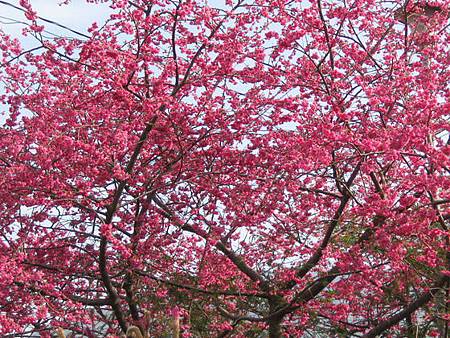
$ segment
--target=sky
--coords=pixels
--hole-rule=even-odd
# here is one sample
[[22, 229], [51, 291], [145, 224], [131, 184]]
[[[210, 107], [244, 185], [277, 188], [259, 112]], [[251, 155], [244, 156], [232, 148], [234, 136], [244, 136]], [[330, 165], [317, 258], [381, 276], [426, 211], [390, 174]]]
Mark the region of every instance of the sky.
[[[54, 21], [78, 31], [85, 33], [92, 22], [96, 22], [101, 23], [105, 21], [111, 12], [107, 4], [89, 4], [84, 0], [73, 0], [67, 5], [58, 5], [63, 1], [59, 0], [30, 0], [32, 7], [41, 17]], [[19, 38], [24, 42], [27, 41], [21, 35], [21, 31], [24, 26], [17, 23], [11, 24], [8, 19], [14, 19], [20, 21], [24, 21], [24, 14], [20, 11], [2, 3], [3, 2], [13, 5], [18, 6], [19, 0], [5, 0], [0, 3], [0, 27], [8, 33]], [[70, 35], [71, 33], [51, 24], [45, 23], [46, 29], [52, 32], [59, 34]]]
[[[63, 0], [30, 0], [31, 5], [40, 17], [53, 21], [82, 33], [87, 33], [87, 29], [94, 21], [101, 25], [107, 19], [112, 11], [107, 4], [90, 4], [83, 0], [73, 0], [67, 5], [59, 5]], [[23, 12], [8, 5], [19, 6], [19, 0], [4, 0], [0, 2], [0, 29], [11, 36], [19, 39], [24, 49], [31, 49], [39, 44], [33, 37], [23, 37], [22, 30], [25, 26], [21, 22], [25, 21], [25, 17]], [[52, 24], [38, 21], [38, 24], [44, 24], [46, 31], [56, 34], [66, 36], [75, 36], [70, 31]], [[0, 103], [0, 126], [4, 124], [8, 110], [6, 106]], [[0, 95], [3, 91], [2, 82], [0, 84]]]
[[[94, 21], [100, 26], [107, 20], [112, 11], [109, 7], [109, 3], [103, 3], [91, 4], [84, 0], [71, 0], [68, 4], [60, 5], [65, 0], [29, 0], [32, 7], [37, 13], [39, 17], [59, 23], [59, 24], [88, 35], [87, 30]], [[12, 6], [20, 7], [19, 0], [0, 0], [0, 29], [11, 36], [19, 39], [24, 50], [30, 49], [39, 45], [41, 45], [31, 36], [26, 37], [22, 35], [22, 30], [25, 26], [22, 22], [26, 21], [24, 13]], [[38, 24], [45, 25], [45, 34], [51, 33], [63, 36], [72, 36], [81, 38], [68, 30], [46, 22], [38, 21]], [[8, 110], [6, 106], [0, 103], [0, 127], [4, 124]], [[210, 0], [209, 3], [215, 6], [223, 7], [225, 0]], [[0, 81], [0, 95], [3, 91], [2, 83]]]

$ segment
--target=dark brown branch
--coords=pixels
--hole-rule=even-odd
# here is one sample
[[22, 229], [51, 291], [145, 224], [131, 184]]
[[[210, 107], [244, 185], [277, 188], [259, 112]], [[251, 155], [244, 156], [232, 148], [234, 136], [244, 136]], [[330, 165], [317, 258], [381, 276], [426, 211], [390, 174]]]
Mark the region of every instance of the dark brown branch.
[[269, 296], [264, 293], [255, 293], [241, 292], [229, 291], [209, 290], [203, 289], [189, 285], [173, 282], [169, 280], [162, 279], [142, 271], [135, 271], [138, 275], [142, 276], [147, 277], [158, 282], [172, 286], [178, 288], [188, 290], [195, 292], [200, 293], [217, 296], [225, 295], [223, 296], [251, 297], [255, 297], [266, 298]]
[[[244, 260], [229, 249], [226, 246], [222, 241], [218, 241], [215, 246], [219, 250], [233, 262], [237, 268], [247, 276], [253, 281], [256, 282], [263, 291], [268, 291], [268, 284], [266, 280], [259, 274], [254, 270], [246, 264]], [[187, 224], [183, 224], [175, 217], [173, 213], [156, 195], [152, 198], [156, 205], [162, 209], [162, 214], [183, 230], [193, 233], [207, 240], [208, 235], [202, 231], [194, 228]]]
[[[107, 267], [107, 260], [106, 256], [107, 246], [107, 241], [106, 237], [101, 238], [99, 251], [99, 268], [102, 280], [108, 293], [112, 309], [120, 326], [122, 331], [125, 333], [127, 329], [127, 324], [123, 313], [120, 307], [120, 303], [119, 296], [116, 289], [112, 284]], [[144, 143], [155, 124], [157, 119], [157, 115], [154, 115], [150, 120], [141, 134], [140, 138], [126, 167], [125, 171], [127, 174], [131, 174], [135, 164], [144, 144]], [[111, 223], [115, 212], [119, 204], [121, 196], [126, 185], [126, 180], [120, 182], [113, 196], [113, 200], [107, 209], [107, 213], [105, 221], [106, 225]], [[165, 109], [165, 105], [162, 105], [159, 109], [160, 111]]]
[[265, 291], [269, 291], [269, 287], [267, 281], [265, 281], [263, 277], [254, 270], [249, 267], [241, 257], [237, 255], [225, 246], [224, 242], [217, 242], [216, 247], [223, 253], [235, 264], [238, 269], [249, 277], [253, 281], [258, 283], [261, 290]]
[[341, 202], [331, 222], [319, 247], [316, 252], [304, 266], [300, 268], [297, 274], [299, 278], [303, 277], [315, 264], [317, 264], [321, 257], [324, 249], [326, 248], [331, 238], [333, 232], [335, 228], [339, 223], [340, 219], [351, 196], [350, 188], [360, 169], [362, 162], [361, 160], [353, 171], [350, 177], [346, 183], [345, 181], [344, 187], [346, 188], [343, 192], [344, 194], [341, 199]]
[[342, 196], [332, 192], [324, 191], [326, 190], [316, 189], [312, 189], [304, 187], [299, 188], [300, 191], [310, 192], [313, 193], [326, 195], [337, 199], [341, 199], [342, 197]]
[[396, 314], [385, 320], [381, 322], [364, 335], [362, 338], [374, 338], [382, 333], [387, 330], [394, 326], [430, 301], [436, 293], [440, 291], [443, 286], [449, 281], [449, 277], [445, 276], [441, 276], [435, 284], [427, 291], [422, 293], [416, 300], [412, 302], [408, 305], [402, 310]]
[[317, 0], [317, 4], [318, 8], [319, 16], [322, 22], [325, 35], [325, 37], [328, 49], [328, 52], [330, 60], [331, 69], [334, 69], [334, 58], [331, 43], [328, 31], [326, 24], [325, 18], [324, 18], [322, 9], [321, 2], [320, 0]]
[[[20, 57], [24, 55], [40, 49], [42, 48], [46, 48], [43, 46], [38, 46], [24, 51], [12, 58], [4, 63], [0, 64], [0, 67], [3, 67], [11, 63], [15, 60], [20, 58]], [[9, 163], [8, 163], [2, 159], [0, 159], [1, 160], [9, 166]]]
[[[67, 298], [75, 302], [77, 302], [87, 306], [99, 306], [110, 305], [110, 300], [105, 298], [91, 299], [86, 298], [74, 295], [65, 295]], [[47, 297], [56, 297], [43, 290], [40, 289], [32, 285], [27, 285], [24, 283], [15, 281], [14, 284], [19, 287], [28, 289], [31, 292]]]
[[177, 58], [176, 45], [176, 32], [178, 20], [178, 10], [180, 5], [176, 6], [176, 11], [174, 17], [174, 21], [172, 29], [172, 38], [171, 36], [172, 42], [172, 52], [173, 58], [175, 65], [175, 82], [174, 87], [177, 88], [179, 84], [179, 67]]
[[374, 172], [372, 172], [369, 174], [373, 183], [375, 187], [376, 192], [379, 194], [382, 199], [386, 198], [383, 190]]
[[[200, 56], [210, 40], [211, 40], [220, 28], [221, 28], [225, 21], [229, 16], [229, 13], [228, 15], [221, 19], [219, 23], [213, 28], [208, 37], [206, 42], [205, 42], [200, 46], [195, 54], [192, 58], [185, 72], [181, 81], [177, 87], [175, 87], [172, 93], [172, 96], [176, 94], [187, 81], [190, 75], [191, 71], [195, 64], [195, 63]], [[233, 7], [231, 12], [235, 11], [235, 10], [241, 6], [242, 0], [241, 0]]]
[[125, 281], [123, 285], [123, 289], [125, 290], [126, 296], [126, 300], [130, 309], [130, 313], [134, 321], [138, 321], [140, 319], [138, 306], [134, 299], [133, 288], [133, 281], [131, 273], [127, 273], [125, 279]]
[[104, 284], [108, 294], [111, 307], [122, 331], [125, 332], [127, 331], [127, 324], [123, 313], [120, 307], [120, 301], [119, 296], [116, 289], [112, 284], [108, 270], [107, 271], [106, 256], [107, 240], [104, 236], [100, 241], [99, 258], [99, 268], [102, 280]]
[[329, 225], [320, 245], [312, 256], [308, 260], [308, 261], [297, 270], [296, 277], [301, 278], [305, 276], [319, 261], [322, 257], [323, 251], [327, 246], [331, 238], [333, 232], [336, 226], [338, 225], [346, 205], [350, 198], [350, 195], [347, 194], [342, 197], [341, 202], [338, 209], [334, 215], [333, 219]]
[[[347, 204], [351, 197], [351, 194], [349, 189], [360, 170], [363, 161], [361, 160], [357, 165], [350, 176], [348, 180], [344, 185], [346, 189], [343, 190], [343, 195], [339, 206], [333, 217], [319, 246], [314, 253], [308, 260], [308, 261], [298, 268], [296, 275], [297, 278], [301, 278], [305, 276], [320, 260], [323, 254], [323, 250], [327, 247], [332, 236], [334, 230], [338, 224]], [[297, 284], [294, 280], [290, 280], [284, 287], [289, 289], [293, 287]]]
[[[153, 128], [155, 124], [157, 119], [157, 114], [151, 118], [151, 120], [147, 123], [145, 128], [141, 134], [140, 138], [136, 145], [132, 155], [125, 169], [126, 174], [131, 174], [138, 157], [147, 138], [149, 133]], [[124, 189], [126, 185], [126, 181], [124, 180], [120, 182], [118, 187], [114, 195], [112, 203], [108, 206], [108, 211], [105, 222], [107, 224], [111, 223], [114, 214], [118, 206], [120, 198]], [[165, 110], [165, 105], [163, 105], [158, 109], [161, 111]]]
[[110, 300], [106, 298], [94, 299], [89, 299], [73, 295], [71, 295], [67, 297], [73, 301], [78, 302], [84, 305], [89, 306], [99, 306], [110, 305]]

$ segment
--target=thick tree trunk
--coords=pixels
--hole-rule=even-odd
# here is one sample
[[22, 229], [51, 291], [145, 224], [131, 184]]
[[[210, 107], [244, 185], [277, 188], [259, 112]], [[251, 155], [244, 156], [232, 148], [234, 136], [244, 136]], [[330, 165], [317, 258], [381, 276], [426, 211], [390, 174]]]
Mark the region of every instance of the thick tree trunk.
[[[282, 335], [282, 330], [281, 326], [283, 319], [284, 315], [279, 315], [272, 318], [267, 322], [269, 326], [269, 338], [280, 338]], [[272, 314], [276, 313], [279, 309], [285, 305], [286, 305], [286, 303], [283, 298], [283, 297], [275, 295], [273, 295], [269, 300], [269, 305], [270, 313]]]
[[269, 321], [269, 338], [280, 338], [282, 334], [281, 326], [282, 318], [279, 318]]

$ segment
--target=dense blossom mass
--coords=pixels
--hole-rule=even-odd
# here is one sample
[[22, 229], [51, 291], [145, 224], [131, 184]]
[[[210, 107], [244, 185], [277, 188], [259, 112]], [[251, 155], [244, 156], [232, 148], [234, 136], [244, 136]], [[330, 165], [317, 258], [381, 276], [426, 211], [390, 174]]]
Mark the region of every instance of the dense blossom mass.
[[450, 173], [449, 108], [450, 58], [449, 1], [315, 0], [276, 1], [272, 0], [89, 0], [94, 12], [100, 1], [109, 4], [112, 14], [105, 23], [93, 23], [85, 33], [65, 29], [41, 18], [30, 0], [19, 0], [24, 34], [35, 43], [28, 50], [18, 39], [0, 31], [0, 97], [3, 119], [0, 129], [0, 331], [1, 337], [54, 336], [57, 332], [75, 337], [118, 337], [135, 328], [145, 337], [360, 337], [448, 336], [450, 265]]

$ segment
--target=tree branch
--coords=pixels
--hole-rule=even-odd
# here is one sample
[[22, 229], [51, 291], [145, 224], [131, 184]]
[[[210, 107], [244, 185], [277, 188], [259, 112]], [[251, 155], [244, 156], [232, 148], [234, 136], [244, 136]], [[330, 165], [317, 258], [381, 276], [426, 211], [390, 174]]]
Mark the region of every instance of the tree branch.
[[[262, 290], [267, 292], [269, 288], [267, 281], [259, 274], [245, 263], [243, 259], [225, 246], [225, 245], [222, 241], [218, 241], [215, 245], [215, 247], [228, 257], [235, 265], [236, 267], [253, 281], [257, 283]], [[170, 220], [183, 230], [193, 233], [207, 240], [207, 234], [200, 230], [195, 229], [191, 226], [187, 224], [182, 224], [170, 209], [158, 198], [154, 195], [153, 200], [157, 206], [158, 206], [163, 210], [162, 215]]]
[[378, 335], [389, 329], [427, 303], [433, 298], [435, 294], [441, 290], [441, 289], [450, 278], [446, 276], [441, 276], [435, 284], [427, 291], [423, 293], [414, 301], [409, 304], [402, 310], [396, 314], [385, 320], [381, 322], [364, 335], [362, 338], [374, 338]]

